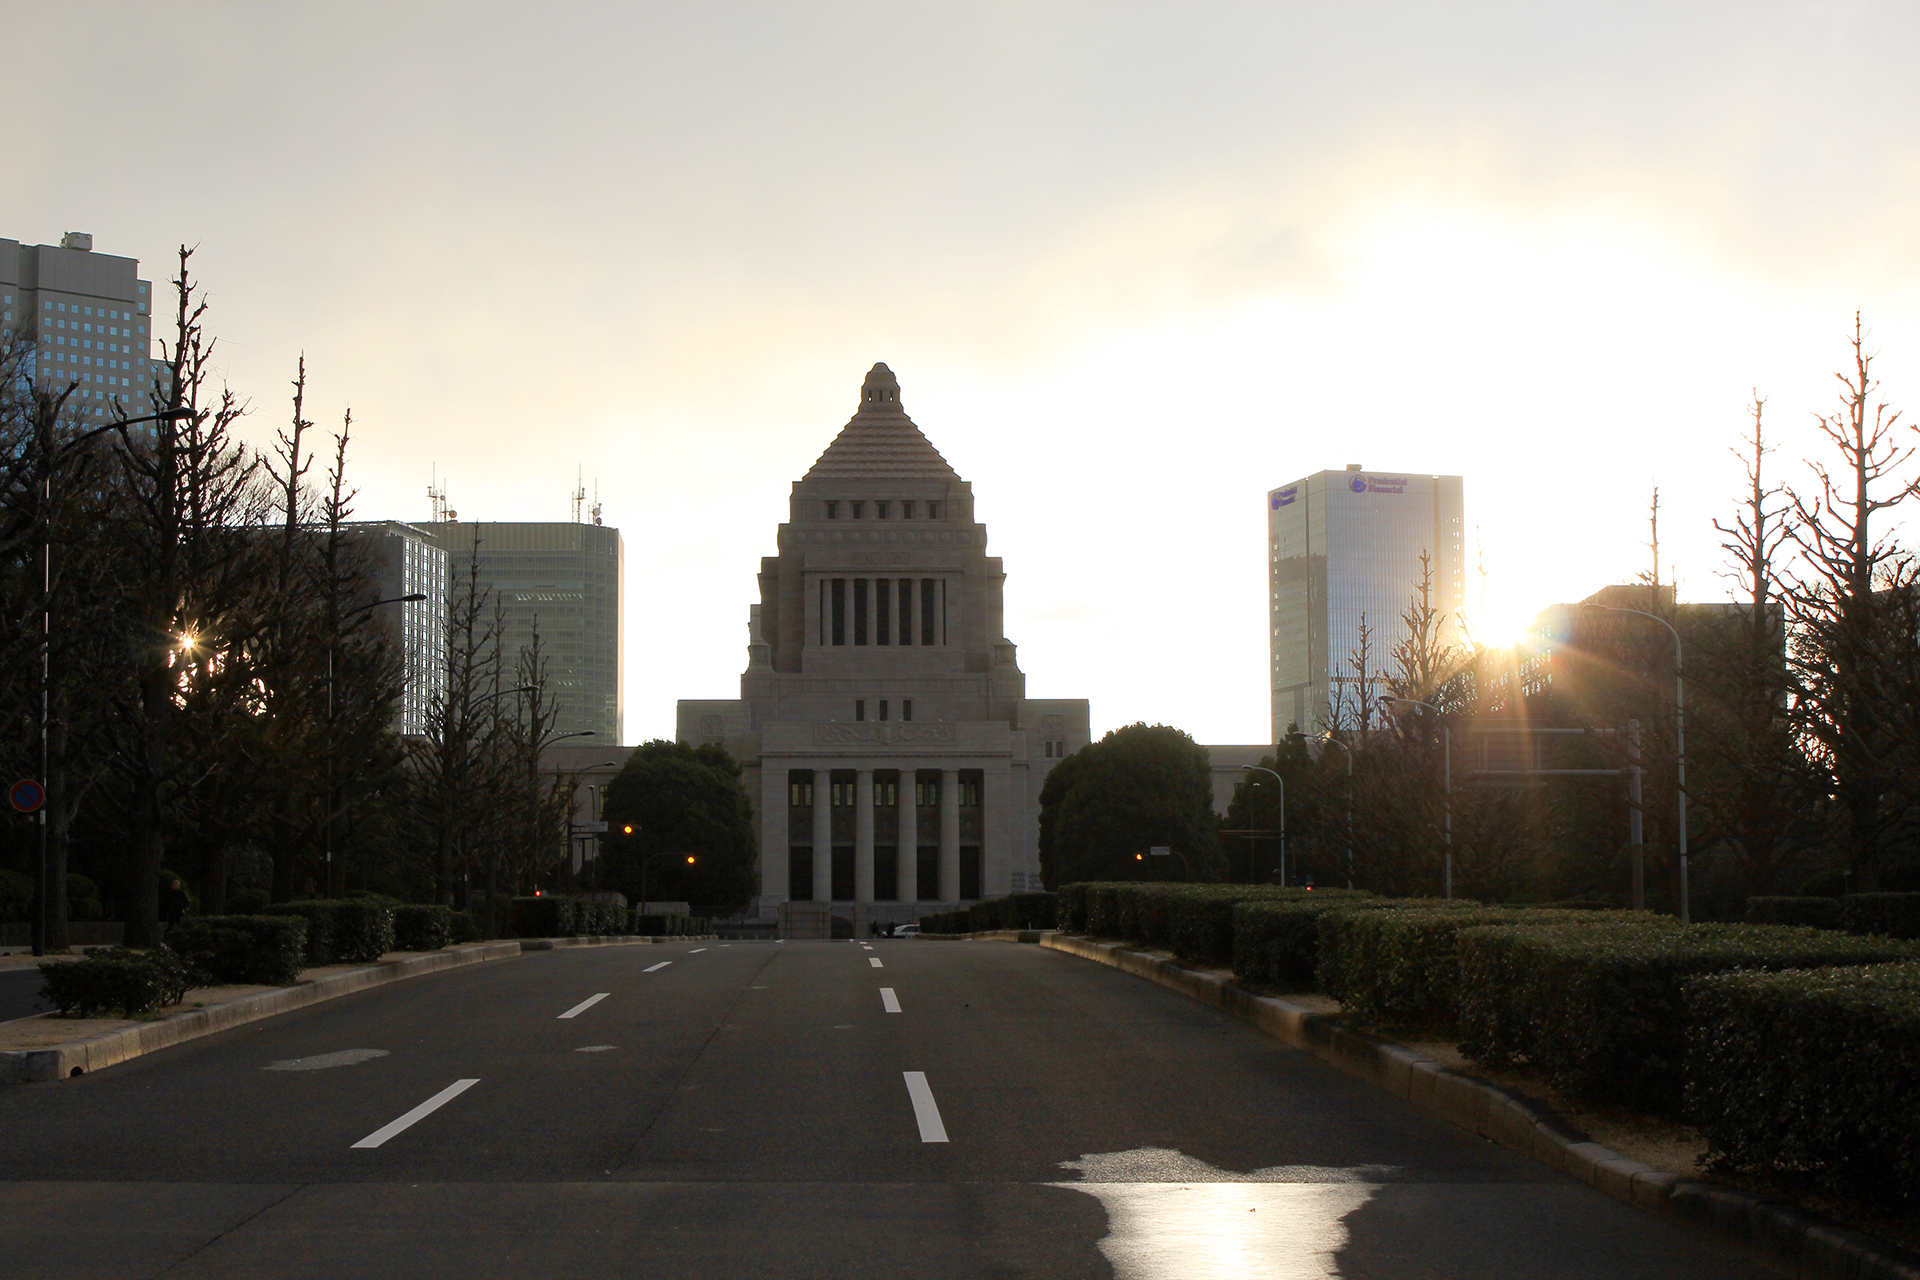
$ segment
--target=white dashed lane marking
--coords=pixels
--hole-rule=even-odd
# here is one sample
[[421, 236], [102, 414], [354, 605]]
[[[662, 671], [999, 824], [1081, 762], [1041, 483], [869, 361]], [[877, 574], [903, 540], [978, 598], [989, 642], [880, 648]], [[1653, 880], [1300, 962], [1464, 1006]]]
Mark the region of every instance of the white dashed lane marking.
[[882, 961], [876, 957], [870, 957], [869, 962], [872, 967], [879, 968], [884, 967]]
[[698, 954], [708, 949], [708, 948], [703, 947], [693, 949], [687, 954]]
[[609, 993], [598, 993], [557, 1016], [557, 1020], [571, 1019], [608, 997]]
[[352, 1149], [376, 1148], [432, 1113], [477, 1083], [479, 1079], [461, 1079], [403, 1115], [352, 1145]]
[[894, 988], [879, 988], [880, 993], [885, 1013], [897, 1014], [901, 1012], [901, 1007], [895, 992]]
[[671, 964], [671, 961], [662, 961], [646, 968], [643, 972], [647, 973], [651, 973], [664, 968]]
[[923, 1143], [947, 1143], [949, 1139], [924, 1073], [909, 1070], [903, 1074]]

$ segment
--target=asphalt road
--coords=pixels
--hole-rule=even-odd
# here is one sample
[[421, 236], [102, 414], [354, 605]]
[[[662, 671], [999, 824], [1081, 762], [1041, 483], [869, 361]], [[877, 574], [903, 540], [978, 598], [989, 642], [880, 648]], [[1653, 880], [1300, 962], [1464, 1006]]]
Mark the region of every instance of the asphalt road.
[[1177, 1279], [1278, 1277], [1758, 1277], [1769, 1274], [1713, 1243], [1442, 1123], [1222, 1015], [1116, 971], [1034, 946], [881, 940], [874, 943], [714, 943], [560, 950], [394, 984], [173, 1048], [74, 1081], [0, 1088], [0, 1264], [9, 1280], [33, 1277], [823, 1277], [862, 1276]]

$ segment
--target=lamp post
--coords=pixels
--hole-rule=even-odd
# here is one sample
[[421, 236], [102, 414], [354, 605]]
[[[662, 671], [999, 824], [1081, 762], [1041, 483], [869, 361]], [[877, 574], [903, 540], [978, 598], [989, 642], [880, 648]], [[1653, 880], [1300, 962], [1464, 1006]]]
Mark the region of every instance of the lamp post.
[[[1280, 881], [1281, 887], [1285, 887], [1286, 883], [1285, 793], [1284, 780], [1276, 771], [1260, 766], [1242, 765], [1243, 771], [1252, 771], [1263, 772], [1274, 778], [1279, 792]], [[1249, 780], [1249, 785], [1259, 785], [1258, 780]]]
[[[1443, 720], [1441, 725], [1443, 733], [1444, 857], [1443, 885], [1445, 898], [1450, 900], [1452, 896], [1451, 871], [1451, 796], [1450, 773], [1450, 726]], [[1437, 717], [1443, 714], [1432, 704], [1408, 698], [1382, 694], [1381, 699], [1383, 703], [1402, 703], [1427, 709], [1434, 712]]]
[[1690, 923], [1688, 847], [1684, 741], [1684, 699], [1682, 665], [1682, 644], [1676, 628], [1654, 613], [1586, 603], [1582, 608], [1587, 611], [1622, 613], [1650, 619], [1665, 627], [1673, 638], [1675, 654], [1675, 699], [1676, 733], [1679, 901], [1679, 918], [1682, 923]]
[[333, 825], [336, 812], [334, 780], [335, 776], [334, 717], [334, 650], [339, 628], [349, 619], [385, 604], [422, 602], [428, 598], [424, 593], [413, 593], [404, 596], [370, 602], [350, 610], [339, 616], [330, 630], [327, 648], [327, 707], [326, 730], [327, 782], [325, 824], [324, 897], [330, 898], [332, 893]]
[[1329, 733], [1325, 740], [1327, 744], [1339, 747], [1346, 755], [1346, 829], [1347, 887], [1350, 891], [1354, 886], [1353, 831], [1353, 755], [1349, 746]]
[[[49, 899], [51, 892], [47, 823], [51, 801], [49, 732], [50, 722], [50, 629], [52, 594], [51, 567], [53, 478], [59, 467], [88, 442], [105, 433], [145, 422], [178, 421], [196, 416], [192, 408], [176, 408], [130, 419], [123, 419], [82, 433], [56, 449], [53, 437], [55, 422], [66, 396], [55, 402], [49, 394], [35, 395], [36, 441], [42, 469], [39, 520], [42, 550], [42, 629], [40, 649], [40, 714], [39, 718], [41, 806], [38, 812], [38, 850], [39, 870], [32, 943], [33, 955], [46, 955]], [[69, 395], [77, 384], [68, 385]]]

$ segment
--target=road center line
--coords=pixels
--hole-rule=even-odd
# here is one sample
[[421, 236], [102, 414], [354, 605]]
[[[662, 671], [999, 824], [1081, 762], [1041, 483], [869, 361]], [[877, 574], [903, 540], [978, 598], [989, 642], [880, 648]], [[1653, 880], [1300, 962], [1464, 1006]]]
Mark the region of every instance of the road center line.
[[949, 1139], [924, 1073], [915, 1071], [908, 1071], [903, 1073], [923, 1143], [947, 1143]]
[[870, 957], [869, 962], [872, 967], [879, 968], [884, 967], [882, 961], [876, 957]]
[[894, 988], [879, 988], [880, 994], [885, 1012], [895, 1014], [901, 1013], [901, 1007], [895, 992]]
[[579, 1004], [557, 1016], [557, 1020], [571, 1019], [588, 1009], [600, 1001], [608, 997], [609, 993], [597, 993]]
[[670, 961], [662, 961], [646, 968], [643, 973], [651, 973], [668, 966], [673, 962]]
[[461, 1079], [388, 1124], [352, 1145], [351, 1149], [376, 1148], [432, 1113], [477, 1083], [479, 1079]]
[[693, 949], [687, 954], [698, 954], [708, 949], [708, 948], [703, 947]]

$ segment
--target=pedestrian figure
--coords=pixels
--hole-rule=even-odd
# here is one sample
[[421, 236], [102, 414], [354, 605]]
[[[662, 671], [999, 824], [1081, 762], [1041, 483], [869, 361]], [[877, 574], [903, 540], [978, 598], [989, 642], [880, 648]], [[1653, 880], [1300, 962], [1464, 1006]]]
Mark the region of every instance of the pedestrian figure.
[[159, 909], [159, 918], [163, 925], [162, 939], [171, 928], [179, 922], [188, 909], [190, 902], [180, 880], [175, 879], [170, 882], [170, 887], [160, 894]]

